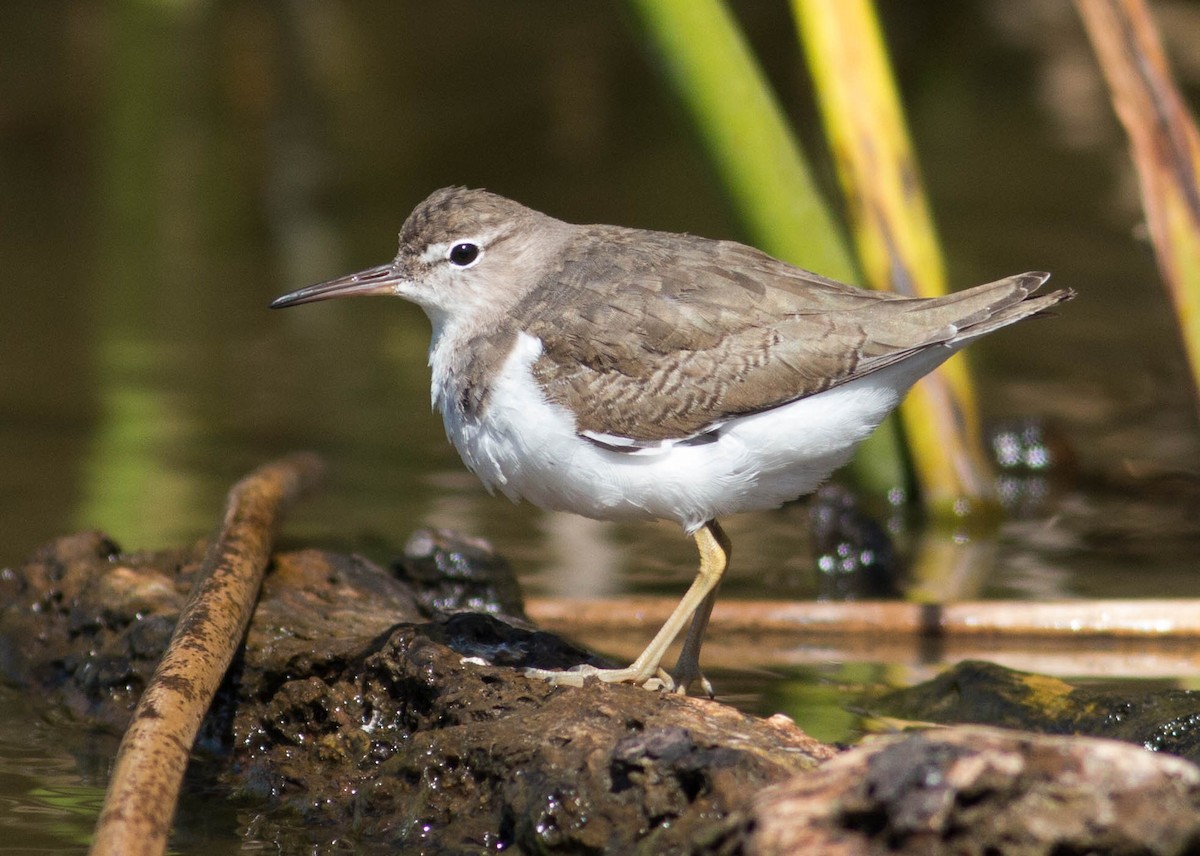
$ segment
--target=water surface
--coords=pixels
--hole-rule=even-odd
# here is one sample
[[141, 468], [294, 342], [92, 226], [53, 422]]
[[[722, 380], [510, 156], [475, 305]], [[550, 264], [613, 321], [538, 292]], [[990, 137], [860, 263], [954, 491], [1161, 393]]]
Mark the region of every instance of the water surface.
[[[613, 525], [542, 512], [489, 496], [459, 462], [429, 405], [426, 320], [416, 308], [385, 299], [336, 302], [271, 313], [267, 301], [286, 290], [390, 259], [402, 219], [432, 189], [453, 183], [487, 187], [563, 218], [741, 238], [688, 128], [616, 7], [598, 4], [332, 4], [270, 7], [132, 3], [5, 5], [0, 13], [5, 72], [0, 77], [0, 277], [5, 333], [0, 339], [0, 563], [15, 564], [48, 538], [80, 528], [101, 528], [129, 549], [177, 544], [212, 530], [227, 486], [258, 463], [300, 448], [320, 450], [333, 473], [326, 491], [297, 510], [286, 526], [289, 541], [355, 551], [386, 562], [418, 526], [449, 526], [488, 538], [517, 565], [530, 590], [540, 594], [681, 593], [695, 568], [692, 544], [672, 525]], [[884, 3], [888, 30], [954, 284], [964, 286], [1028, 269], [1045, 269], [1081, 295], [1054, 319], [1021, 325], [972, 349], [985, 411], [990, 418], [1045, 418], [1075, 452], [1076, 472], [1050, 501], [966, 553], [959, 576], [919, 582], [943, 597], [1200, 597], [1196, 411], [1178, 342], [1140, 222], [1135, 180], [1091, 55], [1069, 4], [1011, 2], [928, 9]], [[0, 822], [41, 852], [78, 848], [105, 773], [86, 743], [41, 738], [75, 729], [42, 723], [10, 692], [0, 708]], [[728, 520], [737, 554], [725, 595], [807, 598], [819, 591], [805, 504]], [[898, 679], [887, 663], [819, 661], [775, 681], [751, 670], [724, 676], [728, 695], [752, 710], [788, 709], [820, 737], [846, 736], [855, 724], [839, 703], [841, 687]], [[740, 13], [788, 110], [815, 152], [820, 141], [785, 10], [745, 3]], [[1170, 7], [1172, 38], [1200, 28], [1194, 8]], [[253, 822], [230, 817], [227, 845]], [[1179, 69], [1195, 95], [1197, 68]], [[920, 543], [921, 531], [908, 530], [901, 549]]]

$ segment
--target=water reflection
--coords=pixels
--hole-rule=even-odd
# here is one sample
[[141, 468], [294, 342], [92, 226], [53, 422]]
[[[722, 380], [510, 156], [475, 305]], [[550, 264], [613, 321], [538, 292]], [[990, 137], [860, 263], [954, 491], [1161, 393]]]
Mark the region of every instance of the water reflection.
[[[54, 533], [82, 525], [104, 526], [125, 544], [150, 546], [207, 532], [229, 482], [267, 457], [302, 446], [328, 453], [335, 477], [328, 494], [300, 512], [293, 532], [332, 543], [369, 545], [385, 560], [417, 526], [450, 523], [491, 537], [545, 586], [563, 591], [638, 574], [651, 586], [689, 579], [694, 556], [674, 530], [596, 526], [588, 548], [567, 548], [593, 571], [567, 571], [557, 556], [560, 522], [488, 497], [465, 475], [428, 407], [427, 324], [418, 311], [387, 301], [322, 306], [319, 312], [267, 314], [265, 300], [287, 288], [388, 258], [403, 212], [434, 185], [455, 182], [489, 185], [563, 216], [735, 236], [682, 127], [612, 9], [539, 10], [539, 37], [523, 30], [521, 14], [475, 9], [456, 23], [456, 43], [446, 46], [439, 16], [405, 8], [379, 27], [370, 9], [237, 10], [227, 19], [206, 5], [120, 4], [107, 13], [66, 6], [49, 22], [9, 9], [13, 33], [51, 29], [57, 51], [14, 54], [59, 82], [38, 122], [48, 140], [71, 139], [88, 154], [69, 172], [53, 145], [0, 165], [37, 219], [37, 245], [6, 220], [6, 257], [16, 275], [59, 259], [79, 296], [66, 308], [50, 289], [14, 289], [16, 316], [55, 316], [58, 325], [22, 324], [22, 356], [0, 361], [5, 411], [28, 429], [4, 428], [6, 484], [36, 495], [27, 503], [5, 503], [0, 549], [12, 559]], [[984, 383], [994, 413], [1056, 413], [1089, 468], [1135, 454], [1171, 463], [1190, 460], [1197, 447], [1173, 345], [1161, 302], [1146, 301], [1144, 316], [1107, 297], [1125, 280], [1154, 278], [1106, 209], [1077, 198], [1115, 186], [1098, 172], [1079, 174], [1081, 157], [1123, 163], [1116, 134], [1084, 136], [1032, 120], [1026, 83], [1050, 106], [1068, 98], [1055, 67], [1071, 38], [1056, 23], [1054, 45], [988, 9], [973, 28], [982, 67], [923, 52], [920, 67], [904, 51], [920, 33], [963, 23], [933, 16], [889, 23], [915, 116], [914, 129], [959, 282], [1037, 261], [1084, 295], [1061, 317], [982, 344], [973, 362], [1002, 371]], [[802, 530], [785, 514], [746, 515], [731, 579], [778, 581], [778, 566], [811, 561]], [[784, 69], [795, 47], [764, 12], [745, 9], [745, 23], [783, 93], [791, 92]], [[999, 91], [996, 73], [1021, 66], [1030, 78]], [[71, 366], [49, 359], [63, 344], [82, 350]], [[1041, 65], [1003, 45], [1013, 39], [1045, 59]], [[16, 163], [42, 180], [23, 186], [16, 178]], [[1065, 144], [1077, 172], [1063, 172]], [[950, 588], [987, 589], [979, 580]]]
[[71, 526], [84, 530], [103, 520], [110, 531], [120, 532], [127, 543], [141, 545], [166, 545], [172, 537], [187, 537], [187, 530], [180, 530], [180, 521], [192, 521], [199, 498], [195, 479], [178, 465], [178, 451], [192, 447], [198, 440], [201, 426], [187, 408], [185, 397], [171, 390], [166, 379], [177, 375], [178, 364], [168, 358], [174, 349], [146, 341], [117, 340], [112, 333], [99, 332], [102, 338], [95, 363], [100, 381], [98, 417], [82, 464], [80, 498]]
[[[324, 452], [332, 465], [329, 487], [288, 519], [287, 538], [390, 559], [415, 528], [447, 525], [491, 539], [540, 593], [681, 592], [695, 571], [695, 549], [674, 526], [596, 524], [490, 498], [457, 459], [429, 405], [426, 319], [399, 301], [332, 302], [313, 312], [268, 313], [266, 301], [285, 290], [387, 260], [403, 215], [433, 188], [455, 183], [489, 187], [564, 218], [738, 237], [680, 116], [611, 4], [231, 4], [130, 2], [0, 5], [5, 74], [0, 76], [0, 234], [5, 322], [0, 342], [0, 563], [16, 562], [43, 540], [78, 527], [102, 527], [131, 549], [192, 540], [215, 525], [225, 488], [263, 460], [304, 447]], [[976, 283], [1020, 269], [1045, 268], [1081, 295], [1059, 317], [1005, 332], [973, 349], [987, 416], [1052, 415], [1077, 455], [1081, 480], [1055, 497], [1049, 511], [1005, 523], [995, 540], [907, 530], [898, 544], [922, 597], [1196, 596], [1200, 442], [1179, 348], [1151, 260], [1132, 234], [1140, 218], [1123, 144], [1106, 104], [1096, 99], [1091, 58], [1067, 4], [1008, 2], [882, 6], [954, 283]], [[724, 596], [812, 597], [819, 589], [805, 505], [727, 520], [736, 551]], [[744, 692], [798, 695], [805, 725], [834, 736], [847, 722], [826, 684], [908, 681], [922, 665], [822, 664], [846, 651], [797, 646], [801, 689], [758, 684]], [[800, 132], [813, 135], [790, 27], [770, 3], [737, 8]], [[1168, 39], [1196, 32], [1195, 7], [1172, 4]], [[9, 777], [0, 792], [27, 808], [35, 782]], [[45, 808], [78, 833], [70, 811], [45, 800]]]
[[[103, 797], [103, 779], [86, 759], [96, 754], [95, 739], [84, 735], [72, 735], [69, 730], [43, 722], [24, 696], [16, 690], [0, 687], [0, 823], [1, 849], [7, 849], [15, 842], [26, 852], [77, 852], [88, 843]], [[116, 740], [101, 739], [104, 754], [115, 751]]]

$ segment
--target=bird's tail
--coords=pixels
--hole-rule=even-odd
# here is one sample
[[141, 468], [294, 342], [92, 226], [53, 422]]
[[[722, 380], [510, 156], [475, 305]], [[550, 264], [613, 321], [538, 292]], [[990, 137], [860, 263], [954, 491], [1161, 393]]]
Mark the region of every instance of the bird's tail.
[[956, 345], [986, 334], [1025, 318], [1045, 312], [1057, 304], [1072, 299], [1076, 293], [1069, 288], [1035, 296], [1035, 292], [1049, 279], [1050, 274], [1043, 272], [1026, 272], [932, 300], [929, 308], [918, 311], [932, 311], [944, 316], [946, 323], [958, 330], [946, 343]]

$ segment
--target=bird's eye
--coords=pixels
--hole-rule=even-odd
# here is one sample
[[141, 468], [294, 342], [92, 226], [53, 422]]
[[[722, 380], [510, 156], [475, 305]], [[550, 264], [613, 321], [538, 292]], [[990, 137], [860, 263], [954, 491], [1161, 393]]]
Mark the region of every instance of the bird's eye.
[[447, 258], [454, 265], [460, 267], [468, 267], [478, 259], [480, 253], [480, 249], [476, 244], [464, 242], [454, 245], [449, 251]]

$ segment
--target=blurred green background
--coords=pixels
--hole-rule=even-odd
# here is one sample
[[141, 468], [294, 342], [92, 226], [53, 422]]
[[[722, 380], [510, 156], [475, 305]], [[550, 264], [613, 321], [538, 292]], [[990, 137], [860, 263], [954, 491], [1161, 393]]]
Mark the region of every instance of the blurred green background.
[[[216, 524], [226, 488], [258, 463], [300, 448], [324, 452], [332, 468], [329, 487], [288, 519], [288, 541], [356, 551], [386, 562], [418, 526], [450, 526], [492, 539], [537, 593], [600, 594], [636, 589], [679, 594], [695, 570], [693, 548], [672, 525], [605, 525], [490, 498], [460, 463], [429, 406], [426, 319], [402, 301], [360, 299], [271, 313], [269, 299], [299, 286], [389, 260], [404, 217], [431, 190], [451, 183], [485, 187], [562, 218], [742, 238], [690, 128], [618, 3], [279, 3], [127, 1], [0, 4], [0, 566], [17, 563], [48, 538], [81, 528], [101, 528], [130, 550], [203, 538]], [[1199, 434], [1180, 347], [1141, 225], [1135, 177], [1092, 53], [1070, 2], [1018, 0], [917, 4], [887, 0], [879, 6], [954, 287], [1039, 268], [1080, 293], [1056, 318], [1008, 330], [972, 348], [985, 417], [1042, 416], [1074, 451], [1076, 478], [972, 553], [951, 595], [1022, 597], [1200, 596], [1194, 558], [1200, 546]], [[818, 590], [804, 504], [728, 521], [736, 552], [727, 593], [806, 598]], [[738, 2], [732, 5], [833, 200], [837, 195], [786, 4]], [[1200, 4], [1155, 2], [1162, 31], [1192, 104], [1200, 87]], [[39, 763], [61, 775], [56, 739], [30, 737], [11, 719], [11, 751], [0, 748], [0, 793], [27, 792]], [[40, 738], [47, 746], [41, 763], [28, 757]], [[840, 716], [832, 701], [813, 720]]]
[[[355, 301], [269, 313], [265, 303], [284, 290], [389, 259], [403, 217], [432, 189], [453, 183], [487, 187], [563, 218], [740, 237], [689, 127], [617, 4], [286, 4], [125, 2], [6, 4], [1, 11], [6, 58], [0, 78], [0, 244], [5, 335], [0, 340], [0, 561], [16, 562], [49, 537], [80, 527], [102, 527], [127, 548], [167, 545], [208, 533], [229, 483], [255, 465], [286, 451], [311, 447], [329, 455], [331, 488], [299, 511], [288, 533], [387, 559], [418, 525], [452, 525], [488, 536], [546, 591], [613, 591], [630, 572], [678, 586], [691, 574], [692, 548], [669, 526], [612, 527], [489, 499], [458, 461], [428, 405], [427, 321], [400, 301]], [[1198, 438], [1180, 351], [1140, 224], [1134, 177], [1095, 63], [1070, 3], [1015, 2], [880, 6], [955, 286], [1040, 267], [1081, 294], [1058, 318], [1005, 332], [972, 349], [987, 416], [1045, 415], [1061, 427], [1088, 478], [1194, 468]], [[790, 19], [783, 5], [744, 3], [733, 7], [836, 200]], [[735, 576], [771, 583], [782, 566], [804, 576], [803, 509], [734, 518]], [[1064, 592], [1092, 592], [1106, 570], [1120, 589], [1121, 570], [1085, 553], [1061, 558]], [[1166, 37], [1185, 46], [1200, 30], [1195, 4], [1156, 3]], [[1176, 49], [1181, 80], [1196, 92], [1195, 53]], [[1003, 586], [1004, 562], [979, 585]]]

